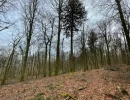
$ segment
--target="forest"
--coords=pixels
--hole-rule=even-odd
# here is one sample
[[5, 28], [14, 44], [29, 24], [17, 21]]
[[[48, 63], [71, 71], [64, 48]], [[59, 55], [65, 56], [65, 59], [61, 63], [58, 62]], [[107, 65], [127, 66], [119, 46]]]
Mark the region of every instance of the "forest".
[[[31, 80], [44, 78], [47, 77], [51, 78], [51, 77], [64, 75], [72, 73], [80, 73], [81, 71], [86, 73], [91, 70], [99, 70], [105, 68], [114, 71], [118, 70], [118, 68], [112, 66], [119, 66], [121, 65], [129, 67], [126, 69], [129, 70], [130, 64], [130, 0], [0, 0], [0, 82], [1, 86], [13, 83], [24, 82]], [[67, 100], [75, 99], [69, 94], [65, 94], [72, 99], [64, 99]], [[111, 99], [114, 100], [130, 100], [130, 99]], [[90, 99], [80, 99], [83, 100], [92, 100]], [[44, 100], [44, 99], [35, 99], [38, 100]], [[57, 100], [59, 99], [51, 99], [53, 100]], [[107, 100], [106, 98], [102, 100]], [[52, 100], [50, 99], [45, 99], [48, 100]], [[80, 89], [84, 89], [83, 87]]]

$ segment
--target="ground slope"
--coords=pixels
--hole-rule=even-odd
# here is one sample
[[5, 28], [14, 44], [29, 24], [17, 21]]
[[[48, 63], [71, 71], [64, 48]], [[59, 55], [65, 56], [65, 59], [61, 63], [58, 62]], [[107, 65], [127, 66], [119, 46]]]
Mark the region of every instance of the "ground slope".
[[[114, 70], [110, 68], [106, 68], [96, 69], [84, 72], [80, 71], [80, 72], [71, 73], [58, 76], [47, 77], [42, 79], [34, 80], [26, 82], [21, 83], [13, 84], [2, 86], [0, 86], [0, 100], [130, 100], [129, 96], [130, 92], [130, 72], [129, 70], [126, 66], [122, 65], [121, 65], [117, 67], [119, 68], [114, 69]], [[116, 87], [120, 87], [124, 89], [127, 93], [125, 94], [121, 93], [120, 89]]]

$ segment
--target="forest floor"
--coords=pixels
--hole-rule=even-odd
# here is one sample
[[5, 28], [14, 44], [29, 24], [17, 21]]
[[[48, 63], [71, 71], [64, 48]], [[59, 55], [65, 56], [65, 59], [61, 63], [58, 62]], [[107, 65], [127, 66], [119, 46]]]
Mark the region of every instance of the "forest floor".
[[[81, 72], [70, 73], [57, 76], [48, 77], [41, 79], [33, 80], [20, 83], [11, 84], [2, 86], [0, 86], [0, 100], [130, 100], [130, 71], [128, 67], [124, 65], [119, 65], [117, 66], [109, 67], [91, 70], [85, 72], [79, 71]], [[120, 91], [122, 90], [126, 91], [124, 92]]]

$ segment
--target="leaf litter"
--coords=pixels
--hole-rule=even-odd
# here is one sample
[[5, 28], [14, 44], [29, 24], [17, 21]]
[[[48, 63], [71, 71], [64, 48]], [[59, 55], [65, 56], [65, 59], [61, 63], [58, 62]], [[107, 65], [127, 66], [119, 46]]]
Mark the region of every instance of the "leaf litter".
[[[121, 67], [119, 67], [123, 69], [123, 72], [122, 70], [118, 71], [104, 70], [103, 68], [90, 70], [85, 72], [81, 71], [73, 73], [65, 74], [57, 76], [48, 77], [41, 79], [33, 80], [26, 82], [12, 84], [1, 86], [0, 87], [0, 100], [130, 100], [130, 81], [129, 77], [125, 77], [129, 75], [130, 75], [130, 72], [126, 72], [128, 71], [124, 69], [127, 68], [125, 65]], [[128, 95], [122, 94], [124, 93], [120, 91], [125, 91]], [[119, 88], [119, 87], [123, 89], [121, 90]]]

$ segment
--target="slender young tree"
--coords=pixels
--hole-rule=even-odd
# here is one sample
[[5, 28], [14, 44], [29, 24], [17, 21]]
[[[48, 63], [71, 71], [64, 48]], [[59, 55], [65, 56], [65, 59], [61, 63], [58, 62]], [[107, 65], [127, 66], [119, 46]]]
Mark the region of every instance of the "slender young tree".
[[30, 45], [31, 40], [34, 29], [34, 24], [37, 10], [38, 6], [38, 0], [30, 0], [29, 2], [28, 0], [28, 5], [25, 5], [25, 8], [23, 8], [24, 12], [24, 25], [25, 23], [24, 27], [25, 26], [26, 40], [26, 46], [25, 55], [23, 61], [22, 69], [21, 72], [20, 81], [24, 81], [25, 76], [25, 72], [27, 64], [27, 60], [29, 51]]
[[10, 55], [8, 60], [7, 61], [7, 65], [6, 63], [5, 69], [2, 80], [1, 81], [1, 85], [4, 85], [7, 77], [8, 73], [13, 61], [13, 59], [17, 45], [18, 45], [22, 37], [18, 37], [20, 38], [16, 38], [13, 42], [13, 46], [12, 51]]
[[70, 62], [71, 66], [70, 70], [71, 72], [75, 71], [73, 60], [74, 60], [73, 57], [73, 35], [74, 31], [78, 31], [79, 26], [80, 26], [85, 18], [86, 13], [85, 8], [80, 0], [68, 0], [67, 4], [64, 8], [64, 11], [63, 16], [64, 14], [63, 20], [62, 20], [66, 35], [66, 36], [70, 36], [71, 38], [71, 44], [70, 51], [71, 49], [70, 54]]
[[51, 54], [52, 42], [54, 35], [54, 30], [55, 18], [51, 18], [50, 22], [51, 26], [51, 35], [49, 39], [49, 75], [50, 77], [52, 73], [51, 62]]
[[45, 48], [45, 52], [44, 65], [44, 69], [43, 67], [44, 71], [44, 77], [46, 77], [46, 73], [47, 65], [47, 61], [48, 51], [49, 39], [47, 33], [47, 28], [46, 24], [42, 26], [42, 29], [44, 37]]
[[101, 37], [105, 38], [104, 39], [105, 45], [106, 43], [107, 53], [107, 61], [108, 65], [111, 65], [110, 52], [110, 47], [109, 47], [111, 40], [111, 36], [108, 32], [108, 25], [111, 25], [109, 24], [111, 23], [106, 20], [103, 21], [102, 20], [98, 26], [101, 32]]

